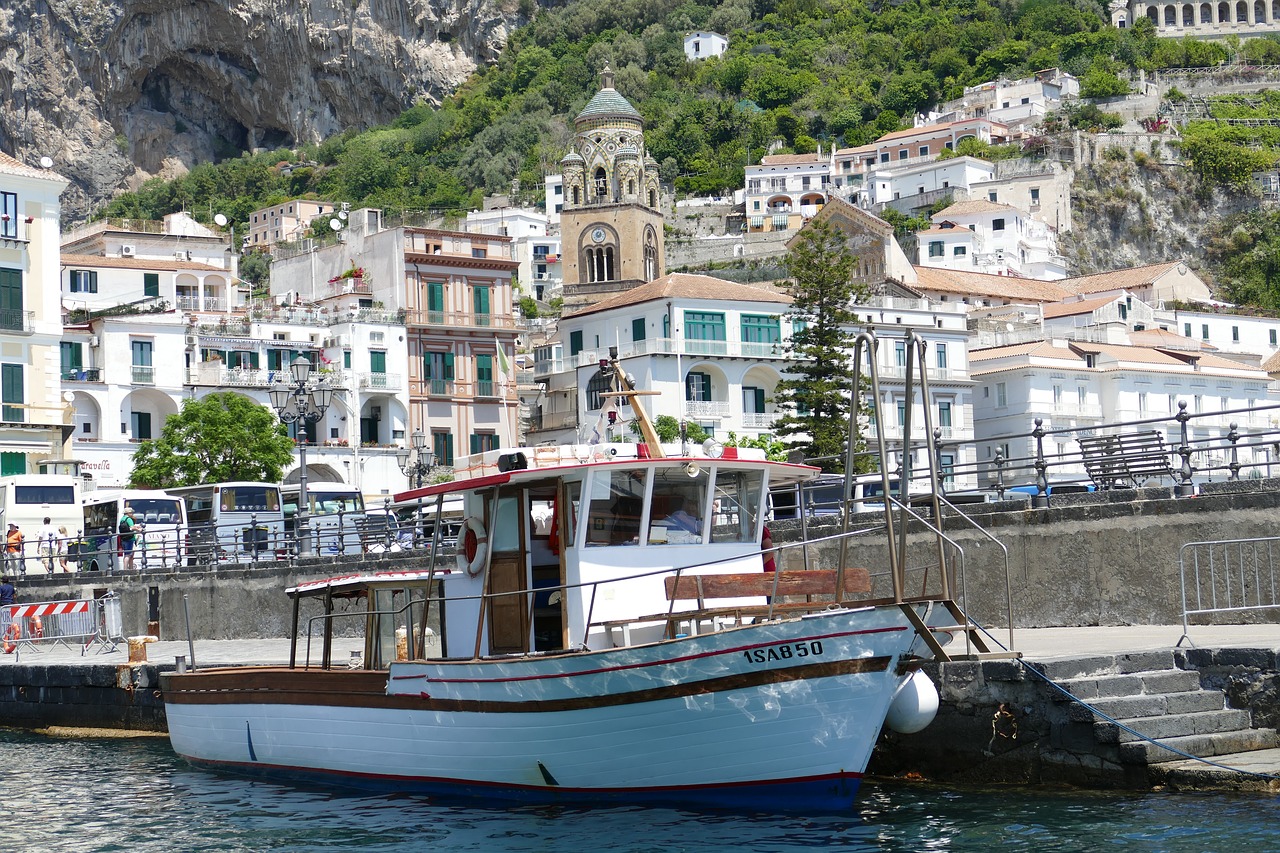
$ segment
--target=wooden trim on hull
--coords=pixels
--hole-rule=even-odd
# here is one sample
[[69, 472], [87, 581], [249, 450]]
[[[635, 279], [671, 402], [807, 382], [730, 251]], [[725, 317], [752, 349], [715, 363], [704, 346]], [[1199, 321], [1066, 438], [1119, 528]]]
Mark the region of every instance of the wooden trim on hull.
[[434, 698], [427, 693], [387, 695], [384, 691], [388, 676], [385, 672], [292, 670], [278, 667], [243, 668], [161, 676], [166, 704], [205, 705], [306, 705], [322, 707], [361, 707], [415, 711], [487, 713], [542, 713], [583, 710], [683, 698], [790, 682], [886, 671], [891, 659], [888, 655], [760, 670], [621, 693], [545, 700], [502, 701]]

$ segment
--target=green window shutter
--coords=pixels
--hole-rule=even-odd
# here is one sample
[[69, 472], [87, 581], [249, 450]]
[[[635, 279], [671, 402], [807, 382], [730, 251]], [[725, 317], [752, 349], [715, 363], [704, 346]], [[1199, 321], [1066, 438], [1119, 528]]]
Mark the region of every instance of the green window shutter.
[[686, 311], [684, 316], [685, 322], [685, 338], [691, 340], [726, 341], [725, 330], [725, 319], [723, 313], [701, 312], [694, 312]]
[[2, 364], [0, 368], [0, 400], [4, 405], [0, 409], [0, 418], [9, 422], [25, 422], [24, 409], [17, 406], [25, 402], [24, 393], [24, 366], [19, 364]]
[[475, 433], [470, 436], [470, 454], [476, 454], [481, 452], [481, 437]]
[[82, 355], [82, 344], [75, 342], [62, 342], [61, 347], [61, 368], [64, 374], [74, 371], [78, 371], [83, 368]]
[[0, 268], [0, 328], [17, 330], [24, 328], [22, 274], [20, 270]]
[[352, 354], [350, 350], [343, 350], [343, 365], [344, 369], [350, 369], [352, 364]]
[[444, 354], [444, 372], [445, 374], [443, 378], [447, 381], [451, 381], [455, 378], [454, 373], [454, 354], [450, 352]]
[[583, 332], [579, 330], [570, 333], [570, 356], [576, 355], [583, 350]]
[[474, 314], [478, 317], [486, 317], [491, 313], [490, 298], [492, 289], [487, 286], [477, 286], [473, 288], [473, 304]]
[[433, 312], [444, 312], [444, 287], [443, 283], [431, 282], [428, 285], [428, 301], [427, 310]]
[[0, 476], [7, 476], [27, 473], [27, 467], [26, 454], [21, 452], [0, 452]]
[[454, 463], [454, 451], [453, 447], [452, 434], [448, 432], [432, 432], [433, 451], [437, 464], [451, 467]]
[[259, 369], [260, 365], [260, 354], [256, 351], [249, 353], [249, 366], [253, 369]]
[[373, 373], [386, 373], [386, 352], [374, 350], [369, 352], [370, 358], [370, 368]]
[[775, 316], [759, 315], [741, 315], [741, 325], [742, 341], [750, 343], [762, 343], [771, 344], [781, 342], [779, 318]]
[[484, 382], [492, 381], [492, 363], [493, 357], [486, 354], [476, 355], [477, 380]]
[[645, 318], [635, 318], [632, 322], [632, 335], [633, 341], [637, 341], [644, 340], [646, 336], [646, 325]]
[[159, 290], [159, 277], [158, 273], [144, 273], [144, 295], [148, 297], [157, 297], [160, 295]]

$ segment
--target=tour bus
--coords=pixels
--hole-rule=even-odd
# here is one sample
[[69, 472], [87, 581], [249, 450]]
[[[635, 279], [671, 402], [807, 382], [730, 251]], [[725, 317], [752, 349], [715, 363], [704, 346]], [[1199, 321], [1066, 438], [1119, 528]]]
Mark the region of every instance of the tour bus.
[[182, 566], [186, 558], [185, 540], [187, 529], [185, 504], [180, 498], [161, 490], [125, 489], [95, 491], [83, 498], [83, 536], [77, 553], [80, 569], [91, 571], [115, 571], [122, 568], [123, 551], [119, 539], [119, 525], [126, 508], [133, 509], [135, 526], [133, 569], [138, 570], [172, 570]]
[[286, 556], [288, 544], [284, 531], [284, 519], [279, 485], [259, 482], [226, 482], [168, 489], [169, 494], [179, 497], [185, 505], [188, 534], [186, 545], [188, 562], [193, 565], [221, 562], [254, 562], [278, 559]]
[[[0, 478], [0, 531], [7, 532], [9, 523], [17, 524], [24, 538], [23, 556], [26, 563], [21, 567], [6, 564], [6, 570], [30, 573], [44, 573], [46, 569], [40, 560], [36, 533], [43, 525], [43, 519], [47, 516], [54, 531], [64, 526], [72, 537], [78, 535], [82, 525], [81, 496], [82, 480], [78, 477], [62, 474], [20, 474]], [[64, 541], [58, 547], [66, 547]]]
[[[843, 474], [824, 474], [804, 483], [772, 490], [770, 496], [773, 518], [777, 520], [798, 518], [797, 505], [801, 507], [807, 516], [839, 515], [842, 509], [841, 495], [845, 479]], [[881, 473], [863, 473], [853, 477], [850, 509], [853, 514], [883, 510], [883, 479]], [[912, 496], [928, 494], [927, 472], [917, 472], [918, 477], [913, 477], [908, 491]], [[888, 481], [891, 493], [898, 497], [901, 488], [899, 478], [895, 476]]]
[[[359, 489], [340, 482], [315, 482], [307, 485], [307, 521], [311, 542], [309, 553], [316, 555], [356, 554], [362, 551], [360, 521], [365, 512], [364, 498]], [[295, 526], [301, 495], [301, 485], [296, 483], [283, 485], [281, 495], [286, 540], [296, 548]]]

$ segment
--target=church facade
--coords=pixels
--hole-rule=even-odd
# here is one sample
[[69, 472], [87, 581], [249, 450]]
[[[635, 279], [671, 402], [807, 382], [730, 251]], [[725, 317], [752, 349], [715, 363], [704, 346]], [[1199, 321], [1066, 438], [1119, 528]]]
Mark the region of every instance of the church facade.
[[637, 109], [613, 88], [613, 74], [607, 67], [602, 73], [602, 87], [576, 118], [573, 148], [561, 161], [563, 180], [563, 207], [560, 218], [565, 310], [570, 311], [662, 276], [665, 264], [658, 164], [646, 151], [643, 136], [644, 120]]
[[1112, 24], [1121, 29], [1130, 27], [1141, 18], [1146, 17], [1154, 24], [1158, 35], [1165, 37], [1193, 36], [1197, 37], [1256, 36], [1280, 31], [1280, 0], [1214, 0], [1210, 2], [1149, 2], [1145, 0], [1113, 0], [1109, 5]]

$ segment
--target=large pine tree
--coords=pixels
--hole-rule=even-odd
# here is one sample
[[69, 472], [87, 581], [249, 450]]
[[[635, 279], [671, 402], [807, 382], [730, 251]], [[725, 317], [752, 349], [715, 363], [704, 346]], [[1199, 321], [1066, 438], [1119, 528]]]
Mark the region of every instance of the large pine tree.
[[803, 452], [806, 458], [819, 460], [824, 470], [842, 473], [851, 402], [852, 348], [857, 318], [851, 307], [855, 300], [866, 295], [865, 287], [855, 280], [857, 259], [850, 249], [844, 234], [823, 218], [808, 223], [792, 244], [785, 262], [789, 278], [787, 289], [794, 301], [789, 316], [792, 321], [792, 335], [788, 352], [792, 362], [787, 369], [794, 377], [780, 382], [775, 393], [775, 405], [786, 414], [776, 423], [775, 433], [789, 439], [790, 446]]

